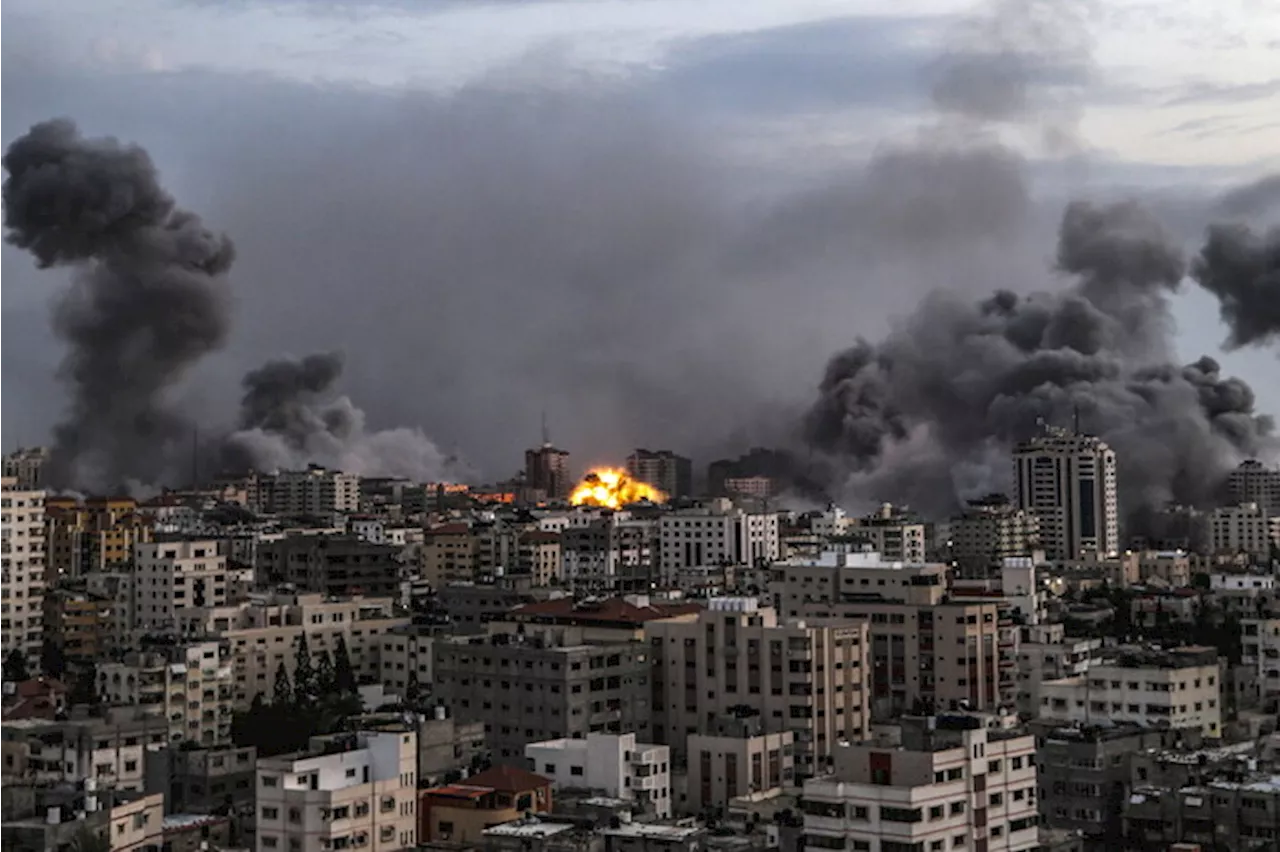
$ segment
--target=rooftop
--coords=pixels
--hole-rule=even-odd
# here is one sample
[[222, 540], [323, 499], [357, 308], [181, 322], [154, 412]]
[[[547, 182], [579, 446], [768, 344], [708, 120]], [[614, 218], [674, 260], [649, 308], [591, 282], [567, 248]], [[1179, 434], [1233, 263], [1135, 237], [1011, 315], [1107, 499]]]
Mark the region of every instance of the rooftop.
[[484, 836], [493, 836], [527, 838], [539, 838], [543, 839], [563, 833], [573, 831], [575, 826], [569, 823], [563, 823], [545, 822], [536, 818], [529, 818], [493, 826], [483, 831]]
[[510, 611], [509, 617], [520, 620], [564, 619], [584, 624], [597, 623], [619, 624], [640, 626], [649, 621], [696, 613], [702, 610], [701, 604], [687, 603], [672, 604], [651, 602], [642, 606], [621, 598], [576, 601], [571, 598], [565, 597], [522, 605]]
[[462, 785], [488, 787], [498, 792], [514, 793], [551, 785], [551, 780], [532, 772], [509, 765], [498, 765], [463, 780]]
[[653, 839], [682, 840], [697, 834], [702, 830], [695, 826], [683, 826], [632, 822], [623, 824], [615, 828], [606, 828], [600, 829], [599, 833], [619, 837], [627, 837]]

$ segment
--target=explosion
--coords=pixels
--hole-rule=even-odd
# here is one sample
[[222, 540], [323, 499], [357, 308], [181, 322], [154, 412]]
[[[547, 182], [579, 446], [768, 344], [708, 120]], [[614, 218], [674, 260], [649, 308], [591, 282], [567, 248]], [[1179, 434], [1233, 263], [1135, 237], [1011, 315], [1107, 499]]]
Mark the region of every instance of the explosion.
[[667, 498], [663, 492], [643, 482], [635, 481], [623, 470], [611, 468], [596, 468], [587, 473], [571, 494], [569, 500], [573, 506], [590, 506], [619, 509], [624, 506], [642, 501], [657, 502], [664, 502]]

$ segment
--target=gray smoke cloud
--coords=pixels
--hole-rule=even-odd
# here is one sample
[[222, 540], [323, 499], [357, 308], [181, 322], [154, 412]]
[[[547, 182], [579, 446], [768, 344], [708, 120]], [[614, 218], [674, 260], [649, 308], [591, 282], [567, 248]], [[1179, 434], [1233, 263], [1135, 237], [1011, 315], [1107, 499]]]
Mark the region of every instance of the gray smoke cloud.
[[371, 432], [366, 428], [365, 414], [346, 397], [337, 395], [333, 389], [343, 370], [343, 357], [337, 352], [313, 354], [300, 359], [276, 359], [244, 375], [239, 429], [227, 437], [222, 447], [223, 463], [233, 469], [266, 471], [298, 469], [314, 463], [366, 476], [404, 476], [419, 482], [464, 479], [471, 473], [463, 462], [441, 451], [420, 429], [400, 428]]
[[110, 138], [85, 138], [69, 119], [38, 123], [11, 144], [3, 157], [6, 241], [32, 253], [39, 267], [69, 266], [73, 271], [72, 285], [54, 304], [53, 331], [69, 347], [58, 374], [70, 391], [69, 411], [54, 431], [55, 445], [48, 475], [53, 485], [100, 489], [116, 487], [131, 479], [153, 481], [167, 472], [173, 461], [167, 450], [191, 428], [185, 419], [166, 402], [165, 395], [199, 360], [222, 345], [230, 328], [225, 275], [235, 255], [230, 240], [205, 228], [197, 215], [179, 208], [162, 186], [146, 151]]
[[1068, 425], [1078, 413], [1084, 430], [1105, 438], [1117, 451], [1124, 509], [1131, 515], [1172, 502], [1196, 504], [1212, 501], [1226, 471], [1240, 460], [1274, 447], [1272, 421], [1254, 410], [1254, 393], [1244, 381], [1222, 375], [1218, 364], [1208, 357], [1183, 367], [1172, 365], [1168, 298], [1183, 277], [1184, 262], [1178, 247], [1144, 209], [1130, 202], [1097, 207], [1077, 201], [1063, 212], [1056, 265], [1071, 283], [1062, 291], [1024, 295], [1001, 291], [982, 301], [967, 301], [942, 291], [933, 295], [878, 343], [862, 341], [832, 359], [803, 430], [810, 445], [853, 469], [844, 486], [851, 492], [904, 501], [925, 511], [944, 514], [957, 508], [963, 499], [1007, 486], [1010, 445], [1034, 432], [1039, 421]]
[[1280, 227], [1259, 234], [1245, 224], [1216, 224], [1209, 228], [1206, 242], [1194, 262], [1192, 272], [1198, 283], [1219, 299], [1222, 319], [1230, 329], [1226, 345], [1235, 348], [1280, 340]]

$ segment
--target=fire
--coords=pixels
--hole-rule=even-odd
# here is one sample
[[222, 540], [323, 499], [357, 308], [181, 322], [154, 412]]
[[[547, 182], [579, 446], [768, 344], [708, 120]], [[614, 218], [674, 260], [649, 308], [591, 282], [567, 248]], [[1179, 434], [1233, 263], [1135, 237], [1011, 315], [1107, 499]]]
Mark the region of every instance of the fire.
[[569, 499], [571, 504], [577, 506], [591, 506], [615, 509], [645, 500], [652, 502], [664, 502], [667, 498], [663, 492], [643, 482], [632, 480], [624, 470], [612, 468], [596, 468], [588, 472], [572, 492]]

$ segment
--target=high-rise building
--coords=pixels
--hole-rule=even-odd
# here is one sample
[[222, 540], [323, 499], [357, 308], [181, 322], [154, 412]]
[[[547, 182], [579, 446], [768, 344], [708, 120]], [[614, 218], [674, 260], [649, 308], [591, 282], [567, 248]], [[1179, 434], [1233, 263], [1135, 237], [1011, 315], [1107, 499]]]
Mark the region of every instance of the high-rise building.
[[555, 448], [549, 443], [544, 443], [540, 448], [525, 450], [525, 484], [527, 488], [544, 492], [548, 499], [563, 500], [568, 498], [573, 485], [569, 472], [569, 452]]
[[1208, 514], [1206, 520], [1206, 540], [1209, 553], [1217, 555], [1246, 555], [1260, 564], [1266, 564], [1269, 560], [1271, 547], [1270, 520], [1265, 510], [1258, 503], [1243, 503], [1235, 506], [1217, 508]]
[[178, 611], [193, 608], [225, 606], [228, 602], [228, 582], [225, 556], [219, 553], [218, 542], [213, 539], [138, 543], [134, 549], [135, 602], [133, 627], [143, 631], [173, 632], [177, 629]]
[[1234, 501], [1240, 503], [1256, 503], [1267, 515], [1280, 515], [1280, 467], [1273, 468], [1265, 467], [1261, 461], [1251, 459], [1243, 462], [1230, 474], [1228, 485]]
[[780, 556], [778, 516], [772, 513], [749, 512], [735, 507], [726, 500], [716, 500], [703, 507], [678, 510], [666, 513], [659, 521], [659, 537], [661, 574], [669, 581], [681, 570], [694, 567], [724, 565], [756, 567], [772, 562]]
[[691, 460], [668, 450], [651, 451], [640, 448], [626, 458], [626, 469], [629, 476], [634, 480], [646, 483], [660, 490], [670, 498], [690, 496], [692, 489], [692, 465]]
[[304, 470], [275, 472], [256, 476], [248, 496], [251, 509], [264, 514], [303, 515], [317, 515], [330, 512], [358, 512], [360, 504], [360, 476], [313, 465]]
[[2, 622], [3, 654], [6, 658], [13, 650], [20, 650], [26, 658], [29, 670], [35, 671], [39, 663], [43, 638], [43, 605], [46, 577], [45, 491], [22, 489], [16, 477], [5, 476], [2, 480], [2, 493], [0, 519], [3, 523], [3, 537], [0, 560], [3, 570], [3, 617]]
[[1033, 512], [1040, 517], [1040, 540], [1047, 558], [1057, 560], [1076, 560], [1087, 554], [1106, 556], [1119, 552], [1119, 530], [1115, 452], [1101, 439], [1050, 427], [1045, 433], [1017, 446], [1014, 453], [1017, 508]]

